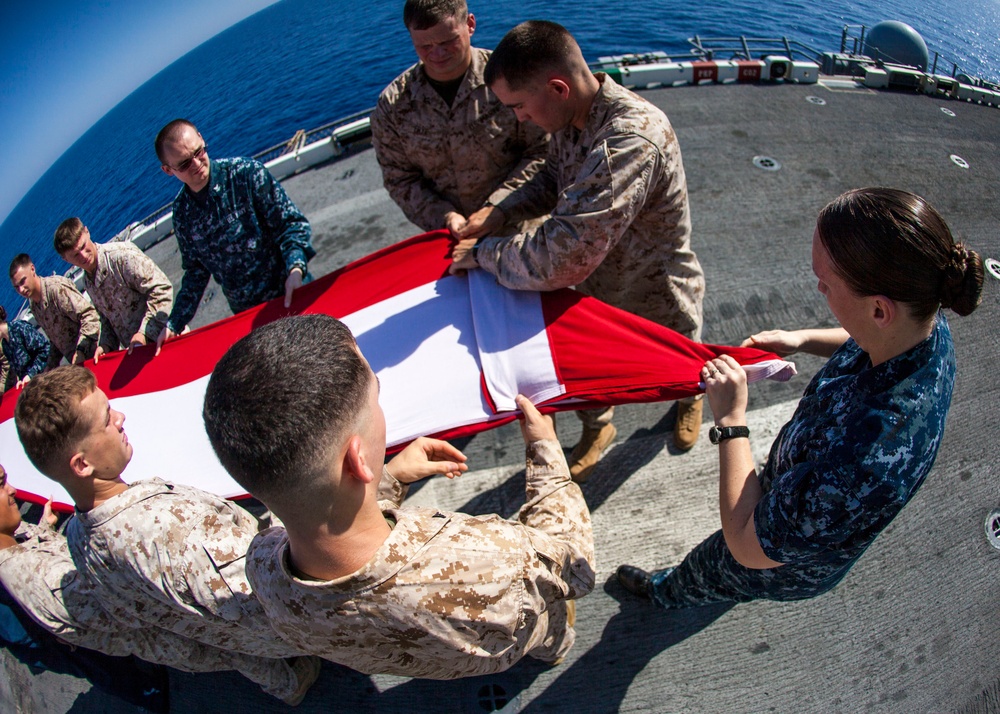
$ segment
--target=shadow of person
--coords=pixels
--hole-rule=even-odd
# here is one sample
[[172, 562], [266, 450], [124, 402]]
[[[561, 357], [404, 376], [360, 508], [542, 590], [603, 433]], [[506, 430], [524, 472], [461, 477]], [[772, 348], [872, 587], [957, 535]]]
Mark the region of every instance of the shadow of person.
[[434, 286], [434, 297], [389, 315], [373, 326], [354, 332], [358, 345], [375, 372], [401, 364], [433, 336], [444, 330], [454, 330], [456, 342], [464, 348], [478, 364], [479, 354], [474, 328], [470, 319], [466, 325], [458, 319], [460, 315], [456, 308], [459, 298], [468, 292], [464, 284], [456, 281], [441, 281]]
[[525, 502], [525, 485], [526, 473], [523, 469], [513, 475], [501, 484], [476, 495], [456, 510], [461, 513], [472, 515], [496, 514], [508, 519], [514, 516]]
[[[621, 603], [621, 609], [608, 620], [598, 642], [569, 666], [564, 672], [521, 711], [526, 712], [564, 710], [569, 702], [581, 701], [580, 706], [589, 711], [609, 712], [618, 711], [632, 682], [653, 658], [665, 650], [700, 632], [729, 611], [736, 603], [723, 603], [709, 606], [674, 610], [663, 610], [630, 595], [620, 586], [613, 573], [603, 588], [609, 595]], [[580, 697], [585, 697], [585, 707]]]
[[126, 352], [116, 353], [102, 360], [110, 362], [114, 359], [118, 359], [118, 365], [114, 371], [109, 385], [112, 390], [120, 390], [126, 388], [139, 373], [154, 359], [155, 351], [155, 345], [134, 348], [131, 355]]
[[604, 455], [587, 481], [581, 487], [590, 510], [595, 511], [633, 474], [651, 462], [664, 449], [664, 434], [669, 433], [675, 420], [676, 407], [666, 412], [652, 427], [637, 429], [624, 441], [615, 445], [611, 450]]

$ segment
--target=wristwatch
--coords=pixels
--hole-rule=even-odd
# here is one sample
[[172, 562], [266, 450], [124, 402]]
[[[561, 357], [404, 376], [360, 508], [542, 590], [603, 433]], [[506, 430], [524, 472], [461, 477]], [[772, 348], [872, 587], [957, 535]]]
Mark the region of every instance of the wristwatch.
[[725, 440], [735, 438], [748, 438], [750, 433], [748, 427], [744, 426], [726, 427], [722, 427], [712, 426], [709, 431], [709, 438], [712, 444], [719, 444]]

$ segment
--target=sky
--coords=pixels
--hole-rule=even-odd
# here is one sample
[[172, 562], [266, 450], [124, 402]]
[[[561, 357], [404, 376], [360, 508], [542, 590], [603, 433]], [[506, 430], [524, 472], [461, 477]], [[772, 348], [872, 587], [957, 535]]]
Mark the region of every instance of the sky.
[[0, 171], [0, 224], [39, 178], [85, 132], [119, 102], [166, 66], [218, 33], [275, 2], [269, 0], [23, 0], [0, 0], [0, 155], [5, 163]]

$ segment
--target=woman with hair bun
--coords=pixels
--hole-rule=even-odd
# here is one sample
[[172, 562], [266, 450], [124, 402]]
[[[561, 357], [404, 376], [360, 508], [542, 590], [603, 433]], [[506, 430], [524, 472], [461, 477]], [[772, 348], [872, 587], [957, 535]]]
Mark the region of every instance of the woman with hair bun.
[[49, 341], [34, 325], [17, 319], [8, 322], [6, 309], [0, 305], [0, 393], [9, 387], [8, 381], [20, 387], [45, 369], [50, 351]]
[[716, 424], [709, 436], [720, 448], [720, 505], [722, 528], [697, 547], [678, 566], [650, 573], [630, 565], [620, 565], [616, 576], [625, 588], [667, 609], [756, 599], [793, 600], [813, 597], [832, 589], [917, 491], [932, 466], [942, 438], [955, 377], [955, 357], [948, 322], [941, 307], [966, 316], [978, 306], [984, 278], [981, 256], [954, 240], [942, 216], [921, 197], [897, 189], [869, 188], [849, 191], [826, 206], [819, 215], [812, 248], [812, 269], [840, 328], [791, 331], [773, 330], [754, 335], [742, 344], [786, 355], [801, 351], [830, 358], [808, 386], [791, 420], [781, 430], [759, 475], [755, 470], [746, 425], [747, 391], [745, 371], [728, 355], [708, 361], [701, 372]]

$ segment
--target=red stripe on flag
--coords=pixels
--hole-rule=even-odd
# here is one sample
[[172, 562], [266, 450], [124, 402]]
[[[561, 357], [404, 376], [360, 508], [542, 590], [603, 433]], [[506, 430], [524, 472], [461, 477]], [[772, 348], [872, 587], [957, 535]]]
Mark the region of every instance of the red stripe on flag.
[[542, 307], [558, 379], [567, 388], [566, 394], [558, 399], [577, 398], [601, 404], [619, 404], [633, 402], [667, 401], [698, 394], [701, 368], [707, 360], [728, 353], [743, 365], [775, 358], [772, 354], [755, 349], [702, 344], [693, 341], [667, 328], [568, 289], [542, 294]]
[[[136, 348], [131, 355], [121, 351], [104, 356], [97, 365], [89, 360], [85, 365], [96, 374], [99, 386], [112, 398], [148, 393], [177, 387], [208, 375], [229, 347], [256, 327], [292, 314], [323, 313], [340, 318], [399, 294], [437, 280], [447, 274], [453, 242], [448, 231], [442, 230], [417, 236], [363, 258], [306, 285], [296, 291], [291, 309], [285, 309], [282, 297], [178, 337], [165, 344], [159, 356], [154, 358], [155, 346]], [[0, 422], [12, 418], [19, 390], [9, 390], [0, 403]]]

